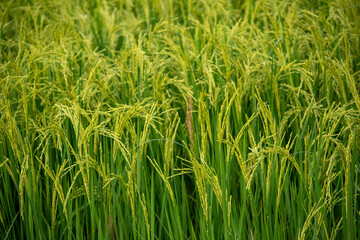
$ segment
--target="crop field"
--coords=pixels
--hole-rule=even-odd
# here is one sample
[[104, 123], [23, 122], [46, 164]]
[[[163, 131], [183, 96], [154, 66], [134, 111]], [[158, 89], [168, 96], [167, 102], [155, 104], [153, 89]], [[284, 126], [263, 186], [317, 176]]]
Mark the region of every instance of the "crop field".
[[0, 239], [207, 239], [344, 239], [351, 240], [360, 239], [360, 6], [359, 0], [242, 0], [2, 0], [0, 4]]

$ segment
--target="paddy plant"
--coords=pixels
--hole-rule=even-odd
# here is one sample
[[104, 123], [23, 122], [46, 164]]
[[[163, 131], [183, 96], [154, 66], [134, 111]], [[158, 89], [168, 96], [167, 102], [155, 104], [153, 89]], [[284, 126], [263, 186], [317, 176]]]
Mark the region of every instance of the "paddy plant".
[[0, 239], [311, 239], [358, 239], [360, 226], [360, 35], [360, 10], [357, 1], [255, 0], [236, 1], [193, 0], [146, 0], [126, 1], [116, 0], [70, 1], [13, 0], [0, 2]]

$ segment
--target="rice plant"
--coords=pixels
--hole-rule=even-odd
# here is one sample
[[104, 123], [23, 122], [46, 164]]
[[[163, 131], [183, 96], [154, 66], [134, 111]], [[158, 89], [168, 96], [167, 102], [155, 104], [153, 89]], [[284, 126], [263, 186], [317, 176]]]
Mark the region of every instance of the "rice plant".
[[357, 0], [314, 1], [310, 0], [243, 0], [95, 0], [91, 1], [53, 0], [4, 0], [0, 5], [0, 239], [292, 239], [360, 239], [360, 6]]

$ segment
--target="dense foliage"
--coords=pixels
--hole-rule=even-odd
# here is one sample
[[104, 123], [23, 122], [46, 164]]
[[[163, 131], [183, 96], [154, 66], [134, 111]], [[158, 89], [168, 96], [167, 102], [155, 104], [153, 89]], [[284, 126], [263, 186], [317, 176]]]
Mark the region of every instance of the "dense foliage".
[[95, 0], [91, 1], [55, 0], [6, 0], [0, 2], [0, 239], [311, 239], [359, 239], [360, 219], [360, 6], [357, 0], [314, 1], [310, 0], [273, 1], [257, 0]]

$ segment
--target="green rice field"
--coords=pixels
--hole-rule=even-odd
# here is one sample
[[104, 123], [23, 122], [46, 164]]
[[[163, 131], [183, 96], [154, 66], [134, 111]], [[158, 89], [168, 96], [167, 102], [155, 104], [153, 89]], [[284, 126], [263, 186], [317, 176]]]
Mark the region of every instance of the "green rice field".
[[137, 240], [176, 239], [251, 239], [360, 239], [360, 2], [355, 0], [89, 0], [2, 0], [0, 4], [0, 239], [133, 239]]

